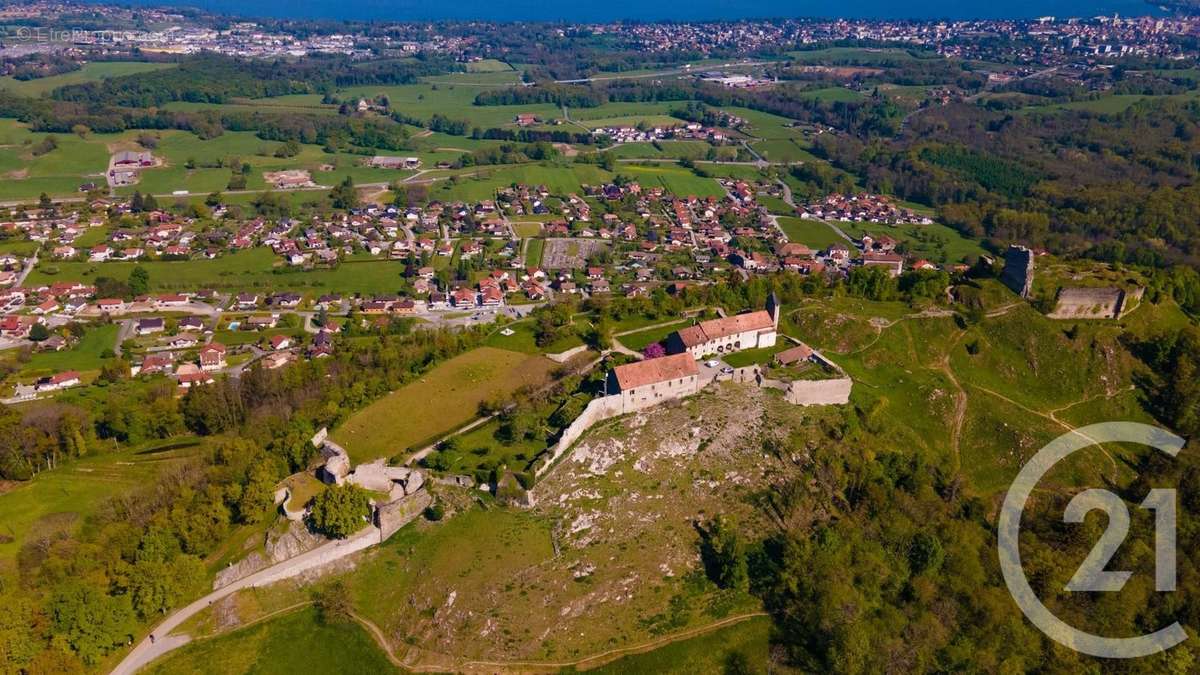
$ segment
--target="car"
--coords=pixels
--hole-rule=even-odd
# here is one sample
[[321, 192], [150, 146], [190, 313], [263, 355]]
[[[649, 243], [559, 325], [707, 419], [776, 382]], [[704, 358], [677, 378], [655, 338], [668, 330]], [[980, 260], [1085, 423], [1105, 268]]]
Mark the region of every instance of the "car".
[[731, 367], [727, 366], [723, 368], [722, 367], [721, 372], [724, 374], [732, 374], [735, 370]]
[[705, 365], [710, 368], [714, 368], [719, 367], [720, 363], [717, 359], [712, 359], [705, 362]]

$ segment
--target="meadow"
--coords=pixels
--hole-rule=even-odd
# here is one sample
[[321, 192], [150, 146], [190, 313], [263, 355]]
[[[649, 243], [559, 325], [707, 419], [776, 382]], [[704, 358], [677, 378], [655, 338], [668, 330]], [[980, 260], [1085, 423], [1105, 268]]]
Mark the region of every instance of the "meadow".
[[328, 623], [322, 620], [317, 610], [310, 605], [267, 621], [237, 630], [219, 637], [193, 642], [148, 667], [144, 672], [154, 675], [210, 673], [214, 675], [234, 672], [282, 675], [296, 673], [336, 673], [370, 675], [401, 672], [390, 661], [365, 629], [352, 621]]
[[6, 89], [23, 96], [42, 96], [59, 87], [96, 81], [104, 79], [154, 71], [174, 67], [176, 64], [164, 63], [132, 62], [92, 62], [84, 65], [79, 70], [37, 79], [21, 81], [8, 76], [0, 78], [0, 89]]
[[539, 385], [545, 382], [553, 363], [544, 357], [489, 347], [481, 347], [444, 362], [415, 381], [388, 395], [353, 415], [332, 433], [332, 438], [347, 449], [354, 463], [393, 456], [426, 443], [463, 425], [476, 417], [478, 404], [498, 394], [510, 393], [522, 385]]
[[986, 253], [978, 241], [967, 238], [952, 228], [936, 223], [924, 225], [918, 224], [905, 224], [893, 226], [883, 224], [839, 221], [835, 223], [847, 235], [857, 239], [867, 232], [876, 236], [887, 235], [905, 244], [909, 255], [916, 257], [923, 257], [934, 263], [943, 264], [960, 262], [969, 257], [982, 255]]
[[19, 377], [24, 380], [31, 380], [35, 378], [69, 370], [79, 371], [83, 374], [100, 370], [105, 360], [102, 354], [114, 348], [119, 328], [116, 324], [90, 326], [77, 343], [70, 348], [62, 351], [37, 352], [31, 355], [30, 360], [21, 367]]
[[814, 250], [823, 250], [834, 244], [840, 244], [850, 247], [849, 243], [835, 232], [829, 226], [822, 222], [790, 216], [779, 216], [779, 222], [780, 226], [788, 237], [789, 241], [801, 243]]
[[162, 442], [116, 451], [106, 443], [98, 442], [90, 455], [77, 460], [67, 461], [53, 470], [41, 473], [32, 480], [7, 488], [0, 484], [0, 569], [14, 560], [21, 546], [39, 536], [51, 536], [58, 531], [72, 531], [77, 528], [108, 499], [144, 485], [162, 470], [195, 454], [203, 448], [199, 440], [177, 439], [169, 443]]

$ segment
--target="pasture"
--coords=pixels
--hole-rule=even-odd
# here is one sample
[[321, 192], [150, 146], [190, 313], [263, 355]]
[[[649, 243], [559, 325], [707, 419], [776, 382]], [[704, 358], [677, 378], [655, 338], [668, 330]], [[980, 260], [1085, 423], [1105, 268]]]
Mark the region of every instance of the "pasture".
[[305, 607], [268, 621], [233, 631], [215, 638], [201, 640], [188, 644], [146, 668], [145, 672], [152, 675], [214, 674], [236, 672], [283, 675], [293, 673], [336, 673], [370, 675], [399, 672], [363, 627], [353, 622], [332, 623], [322, 622], [315, 607]]
[[444, 362], [415, 381], [384, 397], [352, 416], [332, 433], [332, 439], [347, 449], [354, 463], [392, 456], [430, 442], [475, 418], [478, 404], [496, 395], [505, 395], [524, 385], [542, 385], [554, 363], [545, 358], [491, 347], [481, 347]]
[[65, 461], [58, 468], [40, 473], [31, 481], [4, 486], [0, 483], [0, 568], [11, 563], [22, 545], [40, 536], [52, 537], [56, 532], [75, 530], [108, 499], [143, 486], [163, 469], [187, 459], [202, 448], [199, 440], [179, 439], [168, 443], [161, 442], [115, 452], [105, 443], [98, 441], [90, 455], [74, 461]]

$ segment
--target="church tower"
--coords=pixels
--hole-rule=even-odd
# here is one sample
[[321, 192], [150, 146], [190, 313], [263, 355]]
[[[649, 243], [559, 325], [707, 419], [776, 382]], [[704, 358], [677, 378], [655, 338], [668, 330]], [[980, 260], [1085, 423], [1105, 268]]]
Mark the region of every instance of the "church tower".
[[775, 329], [778, 330], [781, 308], [778, 298], [775, 292], [773, 290], [768, 297], [765, 305], [765, 309], [773, 320]]

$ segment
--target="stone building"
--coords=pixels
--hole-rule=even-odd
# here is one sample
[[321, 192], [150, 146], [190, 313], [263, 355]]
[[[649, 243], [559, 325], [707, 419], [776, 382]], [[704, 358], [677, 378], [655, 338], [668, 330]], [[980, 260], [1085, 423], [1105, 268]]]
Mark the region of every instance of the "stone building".
[[704, 321], [672, 333], [666, 341], [667, 351], [672, 354], [688, 353], [695, 359], [700, 359], [708, 355], [719, 355], [749, 349], [772, 347], [776, 344], [781, 307], [773, 293], [768, 299], [764, 310]]
[[631, 412], [673, 399], [677, 399], [696, 394], [700, 389], [699, 370], [694, 358], [688, 352], [669, 356], [641, 361], [616, 367], [609, 373], [606, 388], [608, 397], [619, 397], [621, 414]]

